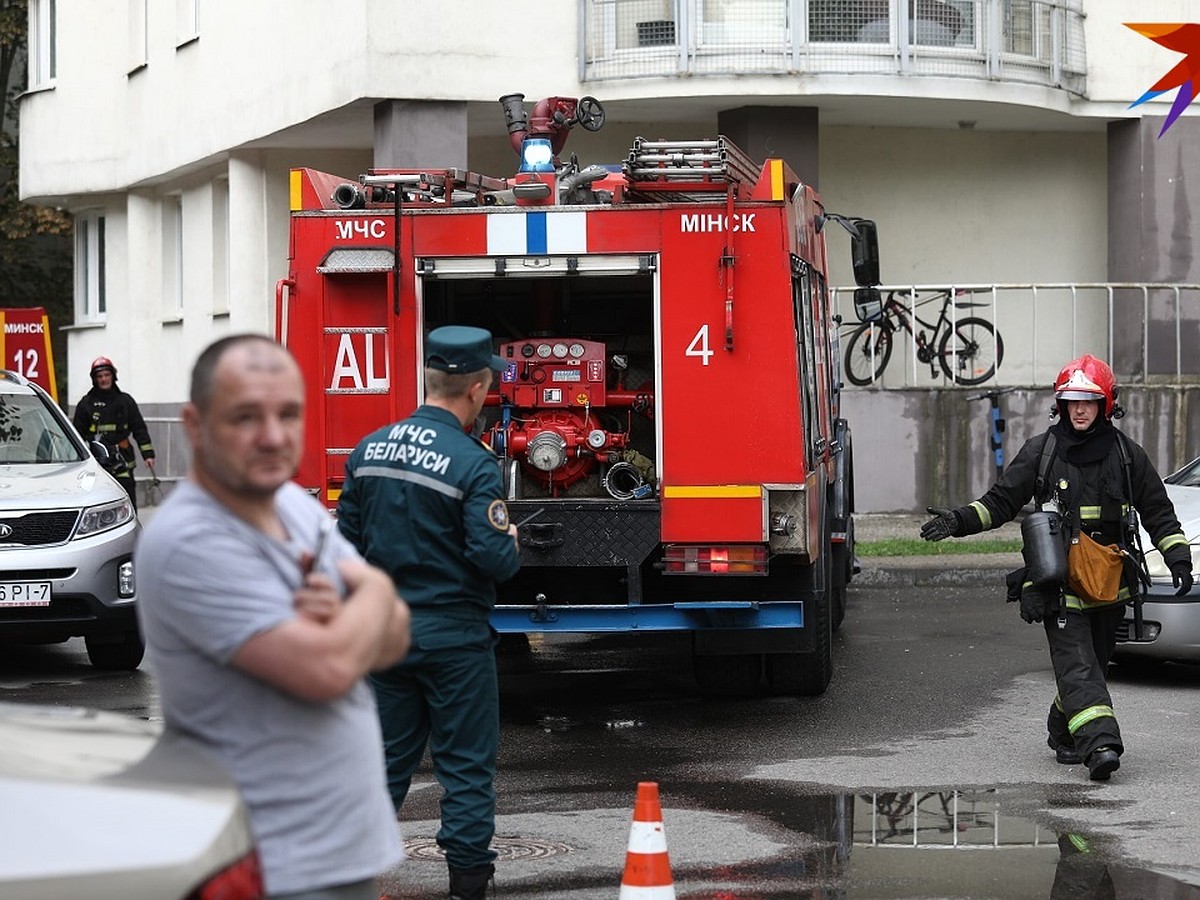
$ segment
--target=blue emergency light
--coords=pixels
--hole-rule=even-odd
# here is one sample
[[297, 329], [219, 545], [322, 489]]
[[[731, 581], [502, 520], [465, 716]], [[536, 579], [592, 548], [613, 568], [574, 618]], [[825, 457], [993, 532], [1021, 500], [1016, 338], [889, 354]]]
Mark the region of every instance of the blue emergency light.
[[549, 139], [535, 137], [523, 139], [521, 151], [521, 164], [518, 171], [523, 173], [528, 172], [554, 172], [553, 151]]

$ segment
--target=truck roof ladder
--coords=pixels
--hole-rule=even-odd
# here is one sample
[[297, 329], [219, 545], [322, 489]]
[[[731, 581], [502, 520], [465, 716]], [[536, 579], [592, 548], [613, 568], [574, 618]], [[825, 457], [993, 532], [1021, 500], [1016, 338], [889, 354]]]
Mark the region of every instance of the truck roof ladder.
[[[391, 187], [399, 185], [405, 193], [405, 203], [444, 205], [468, 203], [480, 203], [484, 194], [503, 190], [507, 185], [505, 180], [481, 175], [465, 169], [453, 167], [438, 171], [405, 170], [399, 169], [372, 169], [360, 179], [364, 184]], [[379, 204], [390, 204], [390, 199]]]
[[645, 198], [663, 201], [711, 201], [714, 193], [732, 192], [738, 199], [747, 199], [759, 175], [760, 168], [726, 136], [719, 135], [715, 140], [675, 141], [653, 141], [637, 136], [623, 168], [630, 185], [629, 190]]

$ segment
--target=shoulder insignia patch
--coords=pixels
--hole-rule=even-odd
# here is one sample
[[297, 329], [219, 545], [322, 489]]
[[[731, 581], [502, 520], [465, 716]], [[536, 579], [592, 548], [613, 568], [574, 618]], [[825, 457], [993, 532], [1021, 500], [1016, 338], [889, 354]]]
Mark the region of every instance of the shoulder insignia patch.
[[507, 508], [505, 503], [502, 499], [497, 499], [490, 504], [487, 513], [488, 520], [496, 529], [503, 532], [507, 532], [509, 525], [509, 518]]

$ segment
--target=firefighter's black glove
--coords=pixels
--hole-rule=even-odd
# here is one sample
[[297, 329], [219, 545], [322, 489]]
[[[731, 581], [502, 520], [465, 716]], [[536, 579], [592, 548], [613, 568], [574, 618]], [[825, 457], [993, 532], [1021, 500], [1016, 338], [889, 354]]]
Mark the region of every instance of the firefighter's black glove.
[[1020, 599], [1020, 616], [1027, 623], [1040, 623], [1047, 615], [1053, 615], [1053, 610], [1058, 602], [1058, 592], [1031, 586], [1022, 591]]
[[963, 523], [956, 510], [927, 507], [927, 512], [935, 517], [922, 525], [920, 535], [924, 539], [928, 541], [939, 541], [949, 537], [960, 536], [964, 533]]
[[1173, 586], [1177, 589], [1175, 596], [1184, 596], [1190, 592], [1194, 583], [1191, 560], [1180, 560], [1170, 564]]

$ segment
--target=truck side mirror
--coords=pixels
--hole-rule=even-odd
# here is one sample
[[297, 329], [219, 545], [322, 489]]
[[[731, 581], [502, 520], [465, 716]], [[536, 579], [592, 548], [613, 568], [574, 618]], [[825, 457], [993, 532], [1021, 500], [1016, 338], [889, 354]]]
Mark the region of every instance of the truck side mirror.
[[856, 315], [861, 322], [872, 322], [880, 320], [883, 315], [883, 307], [880, 291], [874, 287], [860, 287], [855, 290], [853, 299]]
[[866, 287], [880, 284], [879, 269], [879, 256], [876, 225], [874, 221], [865, 219], [855, 219], [854, 224], [858, 232], [857, 236], [852, 236], [852, 261], [856, 284]]

